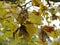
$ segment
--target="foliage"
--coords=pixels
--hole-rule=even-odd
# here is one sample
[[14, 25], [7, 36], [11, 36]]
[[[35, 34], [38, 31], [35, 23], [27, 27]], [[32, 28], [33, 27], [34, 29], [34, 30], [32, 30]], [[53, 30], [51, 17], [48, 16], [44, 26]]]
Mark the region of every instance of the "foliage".
[[[39, 44], [44, 45], [48, 45], [48, 41], [52, 42], [53, 41], [49, 38], [52, 37], [53, 39], [57, 38], [57, 40], [60, 34], [60, 29], [54, 29], [56, 28], [55, 24], [52, 26], [49, 25], [52, 21], [57, 20], [59, 20], [60, 22], [60, 16], [55, 15], [59, 12], [60, 14], [60, 5], [59, 5], [55, 7], [51, 6], [51, 4], [52, 3], [48, 2], [53, 0], [45, 0], [47, 3], [45, 6], [42, 1], [43, 0], [30, 0], [29, 2], [25, 3], [26, 0], [1, 0], [0, 3], [0, 45], [41, 45]], [[39, 8], [39, 10], [38, 8], [36, 12], [36, 10], [30, 11], [29, 12], [29, 8], [32, 6], [34, 7], [34, 6]], [[59, 44], [60, 41], [59, 41], [55, 43], [54, 41], [52, 44], [53, 45], [60, 45], [60, 42]], [[45, 21], [49, 24], [48, 25], [44, 25], [43, 22], [43, 20], [47, 20]], [[33, 4], [29, 7], [26, 6], [31, 2]], [[52, 1], [56, 3], [59, 2], [60, 2], [60, 1], [56, 1], [54, 0]], [[51, 21], [48, 20], [49, 18], [50, 20]], [[51, 13], [51, 17], [50, 15]]]

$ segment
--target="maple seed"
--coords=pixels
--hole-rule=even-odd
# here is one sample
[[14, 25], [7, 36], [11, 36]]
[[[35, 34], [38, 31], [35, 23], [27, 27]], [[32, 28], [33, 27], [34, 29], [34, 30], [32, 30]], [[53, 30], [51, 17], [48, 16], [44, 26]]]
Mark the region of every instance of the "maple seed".
[[13, 32], [13, 37], [15, 40], [15, 35], [17, 32], [18, 30], [19, 32], [19, 34], [17, 35], [22, 36], [23, 34], [24, 38], [27, 38], [29, 35], [27, 31], [25, 26], [21, 24], [21, 27], [17, 28], [17, 30]]
[[21, 25], [20, 30], [21, 33], [26, 39], [29, 35], [27, 31], [25, 26], [23, 25]]
[[40, 33], [39, 31], [39, 37], [41, 41], [42, 39], [42, 42], [45, 42], [47, 38], [49, 42], [50, 41], [51, 41], [49, 37], [45, 31], [43, 30], [42, 29]]
[[57, 20], [58, 16], [57, 17], [54, 13], [52, 16], [52, 20]]

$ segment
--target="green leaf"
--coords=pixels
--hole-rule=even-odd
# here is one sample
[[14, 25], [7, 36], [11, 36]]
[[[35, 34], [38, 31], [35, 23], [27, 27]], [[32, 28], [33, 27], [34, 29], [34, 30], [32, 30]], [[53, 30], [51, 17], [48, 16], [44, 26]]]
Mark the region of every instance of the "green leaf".
[[31, 40], [31, 37], [39, 30], [33, 26], [35, 25], [33, 24], [27, 24], [25, 25], [28, 33], [29, 33], [29, 37], [27, 37], [27, 41]]
[[52, 45], [60, 45], [60, 42], [53, 42]]
[[2, 8], [0, 8], [0, 15], [4, 16], [6, 13], [7, 15], [7, 13], [6, 9]]
[[47, 34], [54, 38], [58, 38], [60, 31], [56, 30], [55, 30], [50, 33]]
[[4, 5], [3, 4], [3, 1], [0, 1], [0, 6]]
[[38, 16], [33, 13], [30, 13], [29, 15], [29, 19], [32, 23], [37, 24], [42, 24], [42, 16], [40, 15]]

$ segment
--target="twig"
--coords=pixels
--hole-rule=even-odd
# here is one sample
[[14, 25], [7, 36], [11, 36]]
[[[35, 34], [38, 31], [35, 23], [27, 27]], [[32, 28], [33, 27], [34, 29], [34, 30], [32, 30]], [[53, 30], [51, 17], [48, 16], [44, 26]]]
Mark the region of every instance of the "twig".
[[30, 0], [29, 2], [28, 2], [24, 5], [22, 6], [25, 6], [31, 2]]

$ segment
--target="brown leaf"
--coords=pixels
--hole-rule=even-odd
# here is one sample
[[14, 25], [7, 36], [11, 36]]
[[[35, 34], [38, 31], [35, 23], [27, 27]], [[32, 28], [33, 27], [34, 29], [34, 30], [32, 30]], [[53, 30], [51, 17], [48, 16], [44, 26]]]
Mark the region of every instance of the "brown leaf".
[[41, 7], [42, 11], [44, 11], [48, 8], [45, 6], [43, 6]]
[[39, 7], [40, 5], [40, 0], [32, 0], [32, 5]]
[[26, 24], [34, 24], [29, 21], [26, 21]]
[[40, 15], [40, 13], [34, 10], [33, 10], [32, 14], [33, 13], [38, 16]]
[[50, 26], [44, 26], [43, 29], [44, 30], [48, 32], [54, 31], [54, 27]]

